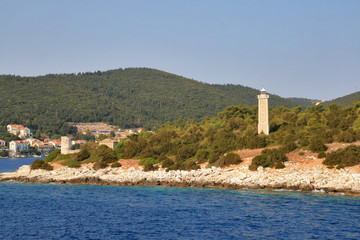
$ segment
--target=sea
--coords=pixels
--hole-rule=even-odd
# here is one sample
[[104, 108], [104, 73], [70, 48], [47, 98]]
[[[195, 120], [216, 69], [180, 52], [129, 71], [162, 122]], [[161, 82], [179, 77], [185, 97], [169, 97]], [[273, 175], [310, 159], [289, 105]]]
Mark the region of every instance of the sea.
[[[360, 239], [360, 196], [328, 194], [317, 192], [304, 193], [296, 191], [238, 190], [211, 188], [150, 186], [113, 186], [23, 183], [17, 182], [1, 182], [0, 187], [0, 239], [160, 239], [322, 239]], [[36, 159], [28, 158], [20, 159], [0, 159], [0, 172], [12, 171], [24, 164], [30, 164]]]

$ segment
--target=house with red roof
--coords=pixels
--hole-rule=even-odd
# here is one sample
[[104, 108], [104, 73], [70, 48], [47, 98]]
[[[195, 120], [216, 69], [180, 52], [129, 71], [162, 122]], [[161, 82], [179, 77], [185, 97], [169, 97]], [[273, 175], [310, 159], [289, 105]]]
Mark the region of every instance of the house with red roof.
[[43, 154], [48, 154], [52, 151], [54, 150], [54, 146], [50, 143], [46, 143], [42, 142], [38, 141], [40, 142], [35, 143], [35, 145], [37, 148], [37, 150]]
[[29, 149], [29, 144], [25, 141], [21, 140], [17, 140], [15, 141], [11, 141], [9, 145], [9, 149], [11, 152], [15, 152], [15, 153], [23, 151], [28, 151]]
[[5, 141], [0, 139], [0, 147], [2, 147], [2, 148], [6, 146], [6, 142]]
[[7, 125], [7, 131], [10, 133], [14, 135], [16, 135], [23, 139], [29, 137], [31, 137], [31, 132], [29, 128], [22, 126], [24, 125], [18, 125], [11, 124]]
[[52, 144], [55, 148], [60, 148], [61, 146], [61, 140], [55, 139], [56, 140], [52, 140], [48, 143]]

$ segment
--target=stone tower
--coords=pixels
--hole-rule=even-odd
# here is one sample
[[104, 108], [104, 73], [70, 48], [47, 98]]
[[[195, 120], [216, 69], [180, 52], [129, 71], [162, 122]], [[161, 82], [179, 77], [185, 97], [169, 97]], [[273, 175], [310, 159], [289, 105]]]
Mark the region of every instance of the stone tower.
[[70, 137], [66, 136], [62, 136], [61, 139], [61, 154], [67, 154], [71, 153], [72, 144], [71, 141]]
[[269, 133], [269, 119], [268, 104], [268, 100], [269, 96], [264, 88], [262, 88], [260, 92], [260, 95], [256, 96], [258, 97], [258, 134], [262, 134], [261, 133], [268, 135]]

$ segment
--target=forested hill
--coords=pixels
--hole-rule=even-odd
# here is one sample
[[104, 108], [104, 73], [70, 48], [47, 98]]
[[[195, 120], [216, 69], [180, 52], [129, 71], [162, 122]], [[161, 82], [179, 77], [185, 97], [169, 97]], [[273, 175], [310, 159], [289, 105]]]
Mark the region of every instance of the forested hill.
[[[16, 123], [25, 125], [38, 133], [43, 132], [51, 135], [56, 133], [65, 134], [70, 130], [65, 122], [89, 122], [102, 121], [123, 127], [138, 126], [149, 128], [181, 118], [185, 119], [192, 118], [199, 120], [206, 116], [214, 116], [228, 105], [246, 104], [251, 106], [257, 103], [256, 97], [258, 90], [238, 85], [210, 85], [158, 70], [143, 68], [130, 68], [113, 70], [102, 72], [71, 74], [53, 74], [35, 77], [24, 77], [5, 75], [0, 75], [0, 124]], [[269, 102], [272, 107], [281, 106], [292, 107], [296, 105], [290, 100], [271, 95]]]
[[335, 99], [329, 102], [330, 103], [335, 103], [339, 105], [344, 107], [347, 106], [351, 105], [355, 102], [360, 101], [360, 91], [347, 95], [342, 97], [340, 97]]

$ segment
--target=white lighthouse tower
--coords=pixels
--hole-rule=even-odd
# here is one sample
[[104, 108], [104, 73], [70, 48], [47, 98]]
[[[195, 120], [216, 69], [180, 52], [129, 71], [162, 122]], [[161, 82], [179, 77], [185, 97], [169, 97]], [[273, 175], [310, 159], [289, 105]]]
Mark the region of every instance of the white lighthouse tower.
[[260, 92], [260, 95], [256, 96], [258, 97], [258, 134], [262, 134], [261, 133], [268, 135], [269, 133], [269, 119], [268, 102], [269, 96], [264, 88], [262, 88]]

